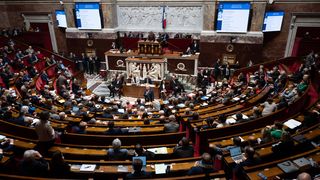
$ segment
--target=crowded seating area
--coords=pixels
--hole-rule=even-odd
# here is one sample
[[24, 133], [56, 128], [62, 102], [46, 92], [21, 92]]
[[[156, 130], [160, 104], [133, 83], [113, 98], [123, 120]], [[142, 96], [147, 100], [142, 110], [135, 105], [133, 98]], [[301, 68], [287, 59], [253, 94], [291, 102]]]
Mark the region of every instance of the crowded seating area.
[[[317, 144], [319, 137], [319, 104], [315, 90], [318, 85], [314, 84], [318, 75], [315, 64], [308, 68], [306, 59], [287, 58], [237, 70], [229, 80], [217, 76], [213, 82], [202, 78], [198, 88], [191, 92], [182, 92], [175, 93], [173, 88], [164, 98], [150, 102], [138, 98], [135, 102], [123, 101], [94, 94], [83, 85], [83, 79], [64, 61], [71, 61], [54, 54], [42, 54], [42, 49], [35, 49], [31, 46], [2, 37], [2, 83], [1, 109], [2, 161], [3, 177], [12, 178], [16, 175], [58, 178], [102, 177], [123, 178], [164, 178], [168, 179], [177, 177], [191, 179], [210, 177], [215, 178], [256, 179], [262, 172], [267, 174], [266, 167], [271, 168], [278, 177], [285, 174], [279, 172], [277, 164], [302, 157], [310, 159], [315, 163], [319, 162], [319, 148]], [[234, 161], [232, 149], [238, 148], [243, 157]], [[83, 171], [84, 166], [96, 169], [91, 171]], [[164, 167], [165, 173], [159, 173], [160, 166]], [[307, 169], [313, 171], [319, 167], [312, 166]], [[24, 65], [16, 67], [15, 60]], [[118, 74], [114, 79], [121, 79], [122, 74]], [[134, 157], [146, 157], [144, 161]], [[5, 43], [12, 44], [9, 50]], [[204, 72], [200, 71], [198, 76], [202, 76]], [[17, 173], [15, 167], [19, 169]]]
[[307, 2], [286, 0], [280, 1], [201, 1], [197, 0], [189, 1], [108, 1], [98, 0], [22, 1], [13, 0], [0, 3], [3, 18], [0, 27], [0, 179], [112, 179], [116, 180], [139, 179], [172, 180], [186, 179], [245, 180], [291, 179], [304, 180], [320, 179], [320, 65], [319, 2], [312, 0]]

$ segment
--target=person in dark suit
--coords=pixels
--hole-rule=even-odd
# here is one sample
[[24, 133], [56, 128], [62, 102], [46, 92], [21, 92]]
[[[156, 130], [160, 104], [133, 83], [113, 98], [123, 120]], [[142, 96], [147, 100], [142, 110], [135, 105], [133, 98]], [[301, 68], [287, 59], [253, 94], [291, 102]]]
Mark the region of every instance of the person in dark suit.
[[155, 35], [152, 31], [148, 33], [148, 35], [147, 40], [151, 41], [155, 41]]
[[22, 175], [33, 176], [45, 176], [48, 174], [49, 170], [49, 165], [39, 152], [34, 150], [28, 150], [24, 152], [23, 159], [20, 165], [20, 170], [22, 174]]
[[207, 174], [211, 173], [215, 171], [216, 171], [213, 167], [213, 161], [211, 155], [208, 153], [204, 153], [202, 156], [201, 160], [196, 162], [194, 166], [189, 170], [187, 174], [189, 175], [200, 174], [204, 173]]
[[184, 158], [193, 157], [194, 152], [194, 148], [193, 147], [189, 145], [189, 141], [188, 138], [184, 137], [179, 141], [179, 144], [174, 148], [173, 152], [173, 156], [176, 158]]
[[133, 162], [133, 168], [134, 172], [132, 173], [127, 174], [126, 179], [137, 179], [150, 178], [151, 176], [151, 174], [150, 173], [143, 170], [142, 171], [143, 163], [141, 159], [135, 159]]
[[166, 87], [165, 80], [163, 80], [160, 82], [159, 89], [159, 94], [160, 92], [159, 97], [161, 97], [161, 99], [166, 99], [166, 91], [167, 93]]
[[121, 76], [119, 76], [116, 81], [114, 87], [115, 85], [115, 93], [118, 93], [119, 98], [121, 98], [123, 83], [123, 79], [122, 81]]
[[145, 102], [147, 102], [151, 101], [151, 103], [154, 99], [154, 93], [152, 89], [151, 90], [150, 86], [146, 86], [146, 91], [145, 89], [144, 94]]
[[182, 92], [180, 91], [184, 91], [184, 87], [183, 86], [178, 80], [176, 77], [173, 77], [170, 84], [171, 84], [171, 88], [173, 91], [175, 96], [180, 93]]
[[198, 42], [195, 40], [194, 39], [190, 47], [192, 54], [195, 54], [196, 52], [200, 52], [200, 48]]
[[294, 142], [292, 138], [290, 133], [286, 131], [283, 131], [281, 137], [280, 141], [277, 143], [272, 145], [272, 149], [274, 156], [278, 157], [285, 156], [289, 154], [295, 149], [294, 146]]
[[238, 163], [233, 170], [235, 175], [237, 178], [238, 179], [244, 179], [245, 177], [245, 173], [243, 169], [243, 167], [248, 166], [252, 166], [258, 164], [260, 162], [260, 158], [257, 156], [254, 148], [250, 146], [247, 146], [246, 148], [245, 146], [244, 153], [245, 151], [244, 156], [242, 162]]
[[179, 130], [179, 125], [174, 115], [170, 115], [169, 118], [169, 122], [164, 124], [164, 132], [167, 133], [178, 132]]
[[67, 163], [64, 160], [63, 154], [58, 150], [59, 151], [54, 152], [51, 159], [50, 164], [50, 172], [53, 177], [60, 178], [66, 177], [70, 172], [70, 170], [71, 166]]
[[108, 124], [108, 130], [106, 132], [107, 135], [117, 135], [122, 134], [122, 132], [120, 128], [113, 127], [116, 125], [114, 125], [114, 121], [109, 121]]
[[122, 149], [121, 147], [121, 143], [120, 139], [117, 138], [113, 140], [112, 144], [112, 148], [109, 148], [108, 151], [107, 156], [108, 154], [108, 159], [112, 161], [115, 161], [126, 160], [128, 156], [128, 150], [126, 149]]
[[134, 155], [137, 156], [145, 156], [147, 160], [153, 159], [155, 158], [155, 154], [154, 153], [143, 148], [144, 147], [140, 144], [136, 144], [135, 147]]

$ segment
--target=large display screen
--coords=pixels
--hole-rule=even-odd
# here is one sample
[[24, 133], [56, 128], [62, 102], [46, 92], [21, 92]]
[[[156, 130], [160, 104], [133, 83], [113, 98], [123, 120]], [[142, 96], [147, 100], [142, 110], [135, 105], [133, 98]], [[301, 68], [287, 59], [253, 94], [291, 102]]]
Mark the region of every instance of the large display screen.
[[225, 32], [242, 33], [246, 33], [248, 28], [248, 24], [250, 12], [250, 6], [251, 8], [250, 2], [220, 2], [218, 7], [218, 11], [216, 29], [217, 32]]
[[57, 10], [55, 11], [58, 27], [60, 27], [67, 28], [67, 24], [65, 11], [63, 10]]
[[76, 22], [78, 29], [101, 29], [101, 25], [100, 8], [100, 4], [98, 3], [88, 3], [80, 2], [82, 3], [77, 3], [75, 4]]
[[265, 13], [264, 21], [262, 31], [264, 32], [268, 32], [281, 31], [282, 23], [284, 15], [284, 12], [282, 11], [269, 11]]

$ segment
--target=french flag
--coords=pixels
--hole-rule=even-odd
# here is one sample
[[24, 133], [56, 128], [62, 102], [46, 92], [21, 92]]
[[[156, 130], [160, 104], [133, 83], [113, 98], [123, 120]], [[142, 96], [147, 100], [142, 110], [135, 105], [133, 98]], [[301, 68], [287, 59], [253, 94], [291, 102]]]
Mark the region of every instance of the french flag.
[[162, 28], [165, 29], [166, 29], [167, 23], [167, 13], [165, 11], [165, 6], [163, 6], [163, 11], [162, 24]]

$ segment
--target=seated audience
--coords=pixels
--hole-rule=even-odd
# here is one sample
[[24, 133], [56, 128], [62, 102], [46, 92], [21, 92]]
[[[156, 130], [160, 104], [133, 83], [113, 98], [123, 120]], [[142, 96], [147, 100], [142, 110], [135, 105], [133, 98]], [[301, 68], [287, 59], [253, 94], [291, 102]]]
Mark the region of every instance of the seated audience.
[[244, 156], [240, 163], [239, 163], [235, 166], [234, 171], [233, 169], [235, 175], [236, 175], [238, 179], [242, 179], [245, 178], [245, 172], [243, 171], [243, 167], [248, 166], [252, 166], [258, 164], [260, 162], [260, 158], [256, 156], [255, 149], [253, 147], [247, 146], [244, 150]]
[[35, 125], [35, 130], [38, 136], [38, 142], [36, 148], [37, 149], [41, 152], [44, 153], [46, 153], [49, 148], [54, 145], [55, 139], [55, 135], [56, 135], [54, 130], [50, 124], [48, 120], [49, 120], [50, 115], [48, 111], [42, 111], [39, 115], [40, 121], [36, 122]]
[[175, 148], [174, 148], [173, 152], [173, 156], [176, 158], [182, 158], [193, 157], [194, 152], [194, 148], [189, 144], [189, 139], [185, 137], [183, 137], [179, 142]]
[[312, 178], [309, 173], [303, 172], [299, 174], [298, 175], [296, 180], [312, 180]]
[[136, 144], [135, 147], [134, 152], [134, 156], [145, 156], [147, 160], [154, 159], [155, 155], [154, 153], [143, 148], [144, 147], [140, 144]]
[[276, 106], [277, 106], [273, 101], [273, 99], [269, 98], [269, 99], [261, 105], [264, 107], [262, 111], [262, 116], [266, 116], [271, 114], [276, 110]]
[[214, 164], [211, 155], [208, 153], [204, 153], [203, 155], [202, 153], [201, 159], [200, 161], [196, 161], [195, 165], [189, 170], [187, 174], [189, 175], [200, 174], [204, 173], [207, 174], [211, 173], [215, 171], [217, 171], [213, 168]]
[[50, 172], [53, 177], [60, 178], [67, 177], [65, 176], [69, 175], [71, 166], [67, 163], [64, 160], [63, 154], [59, 151], [55, 151], [57, 152], [54, 152], [51, 158], [50, 165]]
[[282, 156], [290, 154], [294, 149], [294, 142], [292, 138], [290, 133], [285, 131], [282, 134], [280, 141], [277, 143], [272, 145], [272, 150], [275, 156]]
[[23, 175], [32, 176], [36, 176], [36, 177], [40, 176], [44, 176], [48, 175], [49, 167], [49, 165], [39, 152], [34, 150], [28, 150], [24, 152], [23, 158], [20, 164], [20, 170], [22, 174]]
[[126, 149], [121, 149], [121, 143], [120, 139], [117, 138], [113, 140], [112, 144], [112, 148], [110, 148], [108, 149], [108, 153], [107, 155], [109, 160], [114, 161], [126, 160], [128, 157], [128, 150]]
[[134, 160], [133, 161], [133, 168], [134, 172], [132, 173], [127, 174], [126, 179], [136, 179], [151, 178], [151, 174], [150, 173], [143, 170], [142, 171], [143, 163], [141, 159], [136, 159]]
[[279, 122], [276, 122], [271, 128], [270, 135], [271, 133], [271, 137], [275, 140], [279, 140], [282, 136], [283, 131], [284, 133], [283, 128], [283, 124]]
[[164, 125], [164, 132], [168, 133], [177, 132], [179, 131], [179, 125], [176, 120], [176, 117], [174, 115], [170, 115], [169, 118], [169, 122], [165, 124]]

